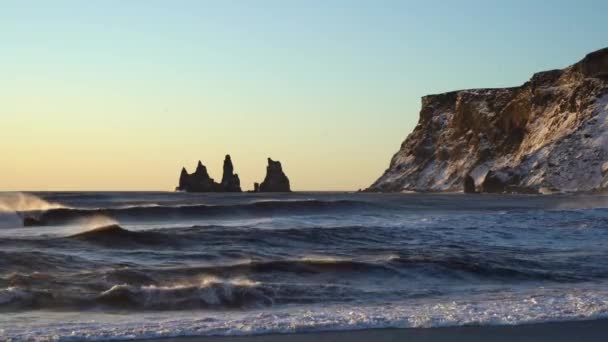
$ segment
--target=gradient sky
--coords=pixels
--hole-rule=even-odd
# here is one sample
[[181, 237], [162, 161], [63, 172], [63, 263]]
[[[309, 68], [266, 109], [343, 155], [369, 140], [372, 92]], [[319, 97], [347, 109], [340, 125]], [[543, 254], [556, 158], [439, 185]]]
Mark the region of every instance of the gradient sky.
[[608, 46], [608, 1], [338, 1], [322, 0], [292, 1], [60, 1], [0, 1], [0, 190], [172, 190], [176, 185], [182, 165], [192, 172], [199, 158], [206, 164], [212, 177], [219, 181], [224, 154], [230, 153], [245, 190], [264, 177], [267, 156], [281, 160], [295, 190], [350, 190], [368, 186], [387, 168], [390, 158], [417, 122], [421, 95], [465, 88], [514, 86], [523, 83], [536, 71], [564, 67], [582, 58], [588, 52]]

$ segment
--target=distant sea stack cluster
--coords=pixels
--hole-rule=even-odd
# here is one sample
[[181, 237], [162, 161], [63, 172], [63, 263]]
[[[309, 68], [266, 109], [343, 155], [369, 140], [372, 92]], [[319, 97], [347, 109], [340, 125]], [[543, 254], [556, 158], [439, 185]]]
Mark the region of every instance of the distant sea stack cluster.
[[[194, 192], [242, 192], [240, 181], [238, 174], [234, 173], [234, 167], [230, 155], [226, 155], [223, 166], [223, 174], [221, 183], [217, 183], [209, 175], [206, 167], [199, 160], [195, 173], [189, 174], [184, 166], [181, 171], [179, 179], [179, 184], [176, 189], [177, 191]], [[268, 162], [266, 176], [262, 183], [254, 183], [254, 188], [253, 192], [291, 192], [289, 179], [283, 171], [281, 163], [268, 158]]]
[[461, 90], [423, 97], [419, 122], [391, 160], [389, 168], [366, 190], [386, 192], [407, 191], [434, 192], [541, 193], [608, 190], [608, 47], [588, 54], [580, 61], [564, 69], [535, 73], [529, 81], [518, 87], [506, 88]]

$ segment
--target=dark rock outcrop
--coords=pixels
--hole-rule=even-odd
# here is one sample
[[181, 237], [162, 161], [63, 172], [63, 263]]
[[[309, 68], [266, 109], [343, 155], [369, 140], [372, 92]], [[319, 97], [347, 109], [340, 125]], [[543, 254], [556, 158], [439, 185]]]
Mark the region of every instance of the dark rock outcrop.
[[219, 190], [218, 184], [210, 177], [206, 168], [200, 160], [194, 173], [188, 174], [184, 167], [180, 175], [180, 182], [178, 188], [178, 190], [190, 192], [215, 192]]
[[290, 184], [289, 180], [282, 170], [282, 164], [278, 161], [274, 161], [268, 157], [268, 163], [266, 175], [264, 180], [259, 186], [259, 192], [290, 192]]
[[464, 184], [464, 192], [467, 193], [476, 193], [475, 181], [474, 180], [470, 175], [468, 175], [465, 177]]
[[182, 169], [179, 180], [179, 184], [176, 190], [190, 192], [241, 192], [239, 176], [233, 173], [233, 167], [231, 159], [229, 155], [226, 155], [224, 162], [224, 171], [222, 181], [222, 183], [217, 183], [210, 177], [206, 168], [200, 160], [194, 173], [189, 174], [185, 168]]
[[515, 183], [511, 176], [506, 173], [498, 171], [489, 171], [486, 175], [481, 185], [482, 192], [491, 193], [503, 193], [507, 192], [510, 187]]
[[226, 155], [223, 166], [223, 175], [221, 183], [221, 187], [223, 191], [228, 192], [241, 192], [240, 181], [238, 174], [235, 175], [233, 166], [230, 155]]
[[608, 174], [602, 171], [608, 160], [608, 48], [589, 54], [579, 62], [562, 70], [554, 70], [537, 73], [526, 83], [518, 87], [509, 88], [464, 90], [423, 97], [418, 125], [402, 144], [400, 150], [393, 156], [389, 168], [367, 191], [463, 191], [475, 188], [485, 192], [503, 193], [507, 192], [540, 193], [555, 191], [590, 191], [608, 188]]

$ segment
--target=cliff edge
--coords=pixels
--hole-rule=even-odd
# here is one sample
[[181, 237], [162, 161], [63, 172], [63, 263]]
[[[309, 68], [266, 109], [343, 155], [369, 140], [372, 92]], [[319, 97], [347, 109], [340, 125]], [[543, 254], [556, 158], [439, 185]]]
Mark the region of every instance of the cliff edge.
[[412, 133], [408, 136], [392, 159], [389, 168], [366, 190], [371, 191], [455, 191], [501, 193], [540, 193], [560, 191], [590, 191], [608, 188], [608, 47], [589, 54], [579, 62], [564, 69], [539, 72], [523, 85], [511, 88], [462, 90], [423, 97], [419, 121]]

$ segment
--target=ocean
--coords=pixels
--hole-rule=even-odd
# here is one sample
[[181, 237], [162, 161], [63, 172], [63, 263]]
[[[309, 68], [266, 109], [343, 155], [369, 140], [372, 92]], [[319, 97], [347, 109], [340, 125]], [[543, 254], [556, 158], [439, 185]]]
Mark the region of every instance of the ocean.
[[48, 192], [42, 193], [0, 193], [0, 341], [62, 341], [143, 339], [180, 336], [223, 336], [387, 328], [431, 327], [478, 325], [507, 325], [602, 318], [608, 315], [608, 195], [593, 194], [532, 196], [528, 195], [396, 194], [300, 192], [285, 194], [195, 194], [164, 192]]

